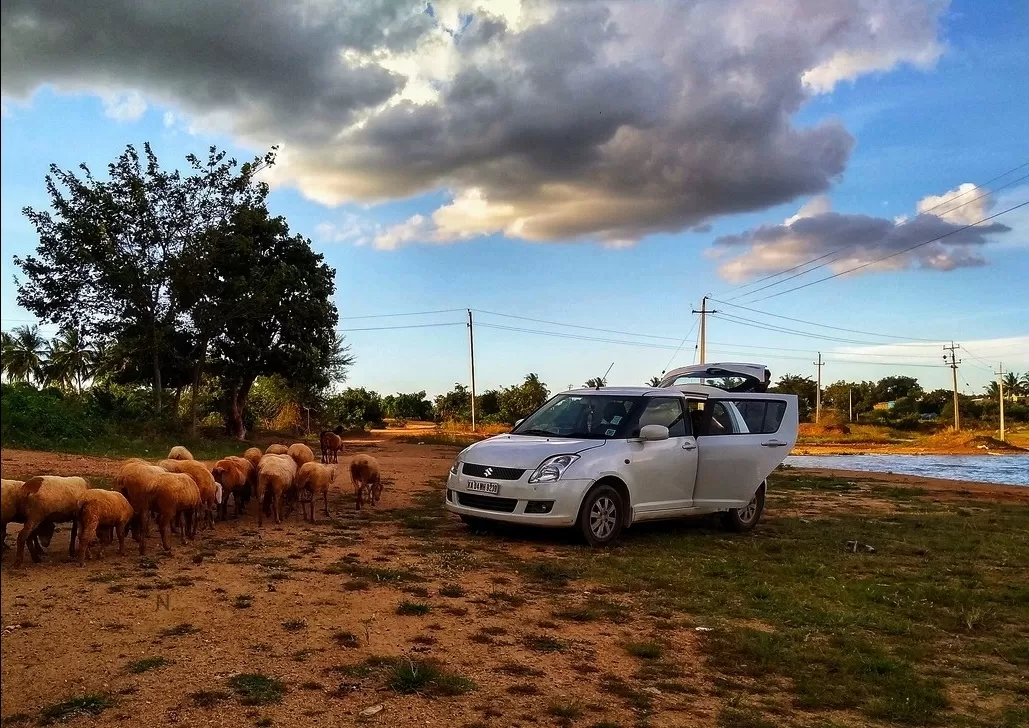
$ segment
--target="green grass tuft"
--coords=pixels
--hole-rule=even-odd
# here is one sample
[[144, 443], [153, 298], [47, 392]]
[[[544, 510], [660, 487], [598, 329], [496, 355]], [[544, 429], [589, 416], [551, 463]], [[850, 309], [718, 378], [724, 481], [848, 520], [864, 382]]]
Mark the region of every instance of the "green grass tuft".
[[243, 705], [261, 705], [281, 702], [287, 691], [285, 684], [278, 680], [259, 674], [250, 673], [235, 675], [229, 679], [229, 686], [237, 693]]
[[66, 722], [78, 717], [88, 716], [93, 717], [98, 716], [107, 709], [113, 707], [114, 702], [108, 695], [101, 693], [93, 693], [71, 698], [45, 707], [40, 711], [38, 721], [40, 725], [50, 725], [60, 722]]
[[169, 665], [170, 661], [163, 657], [159, 656], [138, 659], [130, 662], [127, 666], [127, 671], [133, 674], [140, 674]]
[[403, 616], [423, 616], [428, 614], [431, 610], [431, 605], [427, 603], [405, 600], [398, 605], [396, 609], [396, 614]]

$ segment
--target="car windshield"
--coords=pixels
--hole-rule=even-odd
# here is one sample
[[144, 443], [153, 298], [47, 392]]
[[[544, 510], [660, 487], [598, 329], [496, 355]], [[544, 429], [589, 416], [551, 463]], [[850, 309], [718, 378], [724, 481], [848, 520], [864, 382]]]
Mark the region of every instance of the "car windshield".
[[626, 437], [625, 432], [631, 420], [631, 415], [642, 398], [637, 396], [616, 396], [600, 394], [570, 394], [557, 396], [527, 418], [511, 432], [516, 435], [601, 439]]

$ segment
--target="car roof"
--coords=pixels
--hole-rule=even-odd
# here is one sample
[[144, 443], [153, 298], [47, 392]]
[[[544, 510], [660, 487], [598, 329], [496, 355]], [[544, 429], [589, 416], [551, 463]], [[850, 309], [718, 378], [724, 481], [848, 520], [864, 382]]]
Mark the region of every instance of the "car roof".
[[719, 388], [703, 385], [683, 385], [681, 386], [660, 388], [635, 386], [607, 386], [599, 388], [580, 388], [561, 392], [557, 394], [572, 395], [587, 395], [591, 394], [598, 395], [632, 397], [652, 395], [667, 396], [673, 392], [693, 395], [706, 396], [723, 392]]

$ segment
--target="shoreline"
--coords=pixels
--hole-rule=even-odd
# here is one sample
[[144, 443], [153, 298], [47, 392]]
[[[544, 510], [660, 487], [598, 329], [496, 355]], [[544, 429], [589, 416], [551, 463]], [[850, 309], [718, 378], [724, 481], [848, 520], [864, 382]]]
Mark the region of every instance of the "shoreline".
[[784, 473], [799, 473], [818, 476], [849, 479], [858, 482], [917, 487], [926, 491], [926, 495], [931, 495], [946, 499], [976, 498], [1009, 503], [1029, 503], [1029, 487], [1016, 485], [950, 479], [906, 474], [851, 470], [845, 469], [790, 466], [787, 471], [775, 470], [771, 477]]
[[1013, 446], [1006, 448], [985, 449], [981, 448], [952, 448], [915, 445], [902, 445], [882, 443], [807, 443], [799, 442], [789, 454], [794, 455], [824, 456], [829, 455], [922, 455], [945, 456], [1029, 455], [1029, 450]]

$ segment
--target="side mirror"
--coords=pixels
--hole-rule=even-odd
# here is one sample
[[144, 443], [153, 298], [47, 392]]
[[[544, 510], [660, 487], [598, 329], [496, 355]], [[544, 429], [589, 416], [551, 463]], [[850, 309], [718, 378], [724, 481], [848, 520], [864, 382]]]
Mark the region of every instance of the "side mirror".
[[643, 426], [640, 431], [639, 438], [644, 441], [659, 441], [669, 439], [669, 429], [665, 426], [653, 424]]

